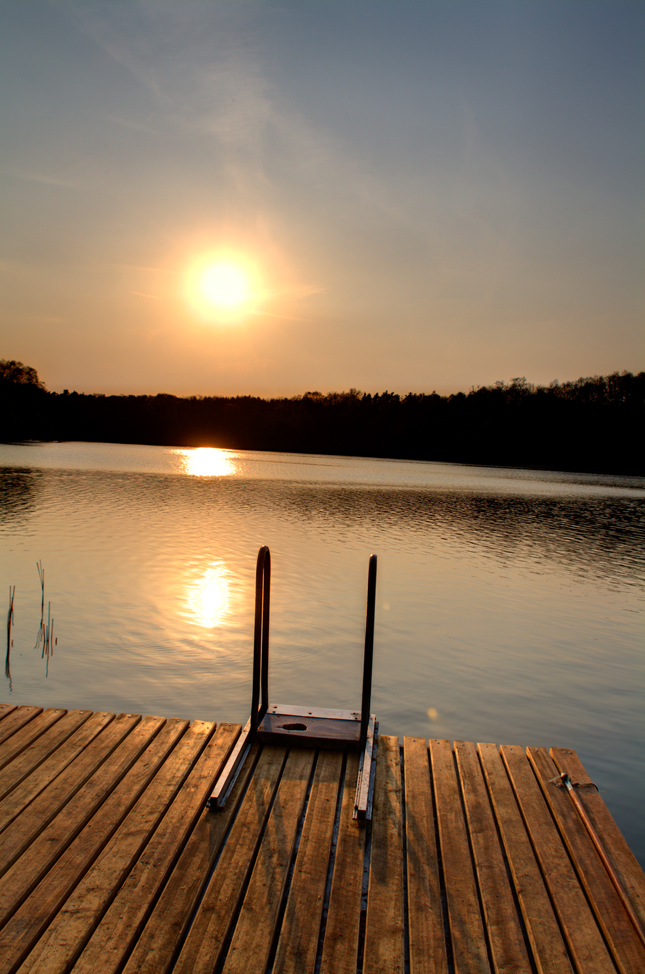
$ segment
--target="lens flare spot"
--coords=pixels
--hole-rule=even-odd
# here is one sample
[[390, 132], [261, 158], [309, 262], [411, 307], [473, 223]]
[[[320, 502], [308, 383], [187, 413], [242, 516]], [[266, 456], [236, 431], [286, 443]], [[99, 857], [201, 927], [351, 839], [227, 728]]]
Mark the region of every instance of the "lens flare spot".
[[430, 721], [436, 722], [438, 720], [439, 716], [437, 709], [433, 707], [429, 707], [427, 711], [427, 715]]

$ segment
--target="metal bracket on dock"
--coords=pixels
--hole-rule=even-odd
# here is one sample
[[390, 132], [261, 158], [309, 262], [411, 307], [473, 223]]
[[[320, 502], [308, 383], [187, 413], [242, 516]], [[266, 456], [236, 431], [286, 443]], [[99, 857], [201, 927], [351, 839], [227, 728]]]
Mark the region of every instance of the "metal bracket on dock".
[[253, 742], [320, 748], [360, 750], [361, 756], [357, 782], [353, 818], [359, 821], [371, 819], [378, 725], [370, 710], [372, 675], [377, 558], [372, 554], [369, 561], [366, 626], [361, 711], [352, 711], [279, 705], [269, 706], [268, 697], [269, 630], [271, 561], [269, 548], [263, 545], [258, 554], [256, 573], [253, 679], [251, 715], [216, 783], [208, 803], [210, 808], [223, 808]]

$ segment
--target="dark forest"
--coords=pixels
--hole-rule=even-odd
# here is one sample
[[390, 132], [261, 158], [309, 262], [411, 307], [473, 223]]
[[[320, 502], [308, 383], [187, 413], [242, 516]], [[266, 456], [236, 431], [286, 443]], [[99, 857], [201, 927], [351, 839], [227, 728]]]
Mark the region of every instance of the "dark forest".
[[194, 396], [183, 398], [167, 394], [132, 396], [49, 392], [34, 369], [17, 362], [1, 360], [0, 365], [1, 440], [6, 443], [33, 440], [71, 440], [185, 446], [212, 446], [221, 448], [438, 461], [636, 475], [645, 475], [645, 455], [642, 444], [645, 427], [645, 373], [625, 372], [536, 387], [522, 377], [446, 396], [427, 394], [366, 393], [355, 390], [337, 393], [308, 392], [292, 398]]

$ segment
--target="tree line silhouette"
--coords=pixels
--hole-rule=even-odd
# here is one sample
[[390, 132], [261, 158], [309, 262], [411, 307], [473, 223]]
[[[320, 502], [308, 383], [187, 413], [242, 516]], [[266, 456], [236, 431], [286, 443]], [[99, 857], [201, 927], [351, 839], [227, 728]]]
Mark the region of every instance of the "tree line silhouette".
[[352, 389], [347, 392], [322, 394], [316, 391], [289, 398], [194, 396], [182, 398], [167, 394], [134, 396], [48, 392], [35, 370], [19, 362], [0, 360], [1, 441], [8, 442], [31, 440], [77, 440], [183, 446], [212, 446], [234, 449], [380, 457], [641, 475], [645, 474], [645, 457], [641, 443], [645, 422], [645, 373], [618, 372], [545, 386], [533, 385], [521, 377], [449, 395], [409, 393], [403, 396], [390, 392], [371, 394]]

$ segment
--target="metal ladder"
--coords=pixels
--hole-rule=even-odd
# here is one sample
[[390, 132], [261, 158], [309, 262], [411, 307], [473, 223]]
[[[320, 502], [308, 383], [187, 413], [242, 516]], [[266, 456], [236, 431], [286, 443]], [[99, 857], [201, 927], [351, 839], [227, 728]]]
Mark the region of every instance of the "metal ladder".
[[268, 683], [271, 559], [269, 548], [263, 545], [258, 552], [256, 574], [253, 677], [251, 714], [229, 758], [216, 782], [208, 803], [211, 808], [223, 807], [254, 741], [266, 744], [354, 750], [361, 752], [354, 807], [354, 819], [361, 821], [371, 818], [378, 724], [370, 710], [372, 677], [377, 557], [371, 554], [369, 561], [365, 642], [361, 711], [297, 707], [285, 705], [269, 705]]

